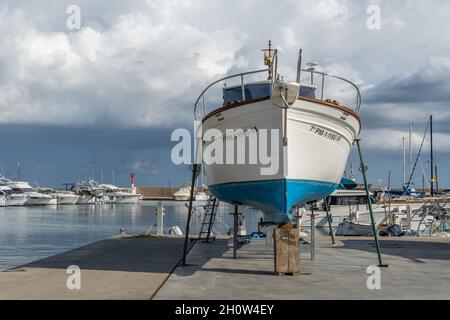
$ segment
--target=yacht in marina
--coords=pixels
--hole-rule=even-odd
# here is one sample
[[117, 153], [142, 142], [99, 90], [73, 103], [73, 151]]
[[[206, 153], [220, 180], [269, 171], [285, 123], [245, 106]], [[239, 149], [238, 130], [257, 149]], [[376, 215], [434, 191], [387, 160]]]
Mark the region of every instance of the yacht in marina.
[[176, 191], [172, 196], [174, 200], [179, 201], [188, 201], [190, 198], [190, 194], [191, 188], [189, 187], [182, 187]]
[[22, 181], [11, 181], [7, 184], [13, 191], [14, 193], [21, 194], [27, 197], [27, 199], [24, 204], [26, 206], [47, 205], [51, 201], [52, 197], [48, 195], [38, 192], [30, 186], [28, 182]]
[[6, 195], [0, 188], [0, 207], [2, 207], [6, 206]]
[[[271, 166], [264, 161], [246, 161], [239, 163], [219, 161], [203, 161], [202, 166], [209, 191], [222, 201], [238, 205], [247, 205], [263, 211], [265, 221], [280, 223], [290, 222], [293, 218], [291, 209], [295, 206], [326, 198], [337, 189], [344, 172], [348, 157], [354, 142], [360, 133], [361, 123], [359, 114], [361, 102], [360, 91], [354, 83], [341, 77], [316, 70], [318, 64], [312, 63], [307, 64], [307, 69], [302, 69], [302, 54], [299, 54], [296, 73], [297, 77], [293, 81], [285, 80], [278, 70], [278, 51], [269, 43], [269, 48], [265, 50], [264, 62], [267, 68], [233, 75], [218, 80], [207, 86], [195, 102], [194, 111], [195, 120], [200, 121], [202, 134], [196, 133], [202, 139], [196, 146], [202, 146], [204, 150], [213, 149], [217, 142], [225, 141], [259, 139], [259, 147], [273, 151], [275, 165]], [[223, 101], [212, 99], [220, 94], [213, 92], [215, 85], [220, 85]], [[251, 143], [245, 143], [245, 156], [255, 153]], [[220, 140], [206, 135], [210, 132], [221, 133]], [[238, 155], [241, 151], [236, 143], [234, 147], [234, 155]], [[197, 163], [200, 151], [196, 150]]]
[[48, 195], [52, 198], [49, 202], [48, 205], [71, 205], [76, 204], [80, 196], [75, 194], [74, 192], [68, 191], [63, 191], [55, 190], [51, 188], [40, 188], [36, 190], [47, 195]]
[[136, 193], [134, 187], [131, 191], [127, 189], [120, 188], [116, 186], [109, 184], [102, 184], [99, 186], [105, 190], [103, 195], [103, 199], [105, 203], [116, 204], [136, 204], [142, 195]]
[[72, 187], [71, 191], [79, 197], [76, 203], [79, 204], [88, 204], [90, 205], [100, 203], [103, 196], [106, 190], [100, 186], [100, 184], [95, 181], [91, 179], [89, 180], [84, 180], [78, 183]]
[[[0, 194], [2, 194], [4, 198], [4, 205], [7, 206], [23, 206], [28, 199], [26, 195], [22, 193], [16, 193], [7, 185], [12, 181], [3, 177], [0, 177]], [[0, 203], [1, 205], [1, 200]]]

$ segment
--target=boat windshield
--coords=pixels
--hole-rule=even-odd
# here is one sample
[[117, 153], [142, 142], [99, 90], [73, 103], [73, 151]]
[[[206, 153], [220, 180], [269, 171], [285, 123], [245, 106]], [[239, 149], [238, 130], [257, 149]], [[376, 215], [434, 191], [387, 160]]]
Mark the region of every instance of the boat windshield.
[[[271, 96], [272, 88], [271, 82], [262, 82], [258, 83], [253, 83], [244, 85], [245, 97], [246, 100], [250, 99], [254, 99], [258, 98], [267, 97], [267, 98]], [[241, 101], [242, 101], [242, 86], [234, 86], [236, 87], [226, 88], [223, 91], [224, 106]]]
[[31, 188], [12, 188], [12, 190], [16, 193], [22, 193], [29, 192], [33, 192], [33, 189]]

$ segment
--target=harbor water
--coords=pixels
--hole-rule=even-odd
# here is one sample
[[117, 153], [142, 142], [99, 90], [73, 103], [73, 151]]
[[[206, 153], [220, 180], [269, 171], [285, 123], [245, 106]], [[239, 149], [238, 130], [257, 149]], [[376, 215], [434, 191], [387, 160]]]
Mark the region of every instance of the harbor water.
[[[61, 206], [23, 207], [0, 207], [0, 272], [24, 264], [82, 246], [100, 240], [117, 235], [121, 227], [129, 234], [139, 234], [146, 233], [150, 227], [152, 233], [156, 232], [156, 209], [159, 203], [155, 201], [140, 201], [135, 205], [83, 205]], [[178, 226], [184, 231], [188, 211], [186, 202], [162, 201], [165, 210], [164, 221], [164, 228], [166, 232], [173, 226]], [[232, 206], [222, 205], [219, 210], [213, 231], [217, 234], [226, 234], [233, 225]], [[254, 210], [242, 207], [239, 211], [244, 214], [248, 233], [256, 231], [258, 222], [262, 214]], [[192, 235], [199, 231], [204, 211], [204, 203], [196, 202], [194, 208], [191, 229]]]

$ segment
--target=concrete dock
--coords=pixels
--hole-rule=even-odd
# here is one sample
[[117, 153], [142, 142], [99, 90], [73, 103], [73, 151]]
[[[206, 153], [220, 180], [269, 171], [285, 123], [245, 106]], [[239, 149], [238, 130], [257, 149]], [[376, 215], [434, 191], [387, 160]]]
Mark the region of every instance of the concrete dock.
[[[109, 239], [0, 273], [0, 299], [256, 299], [260, 300], [271, 299], [450, 299], [450, 239], [392, 238], [381, 240], [384, 261], [390, 268], [382, 269], [380, 279], [381, 289], [367, 289], [367, 278], [372, 275], [367, 273], [368, 266], [378, 264], [373, 240], [368, 238], [338, 238], [338, 244], [331, 247], [329, 238], [319, 237], [316, 243], [316, 261], [309, 260], [309, 245], [301, 244], [301, 275], [296, 277], [273, 275], [273, 248], [262, 239], [256, 239], [238, 249], [238, 260], [232, 259], [231, 240], [219, 239], [210, 244], [198, 243], [191, 248], [186, 266], [179, 265], [183, 246], [183, 238], [143, 239]], [[68, 275], [65, 269], [71, 265], [78, 265], [81, 270], [81, 290], [69, 290], [66, 286]]]

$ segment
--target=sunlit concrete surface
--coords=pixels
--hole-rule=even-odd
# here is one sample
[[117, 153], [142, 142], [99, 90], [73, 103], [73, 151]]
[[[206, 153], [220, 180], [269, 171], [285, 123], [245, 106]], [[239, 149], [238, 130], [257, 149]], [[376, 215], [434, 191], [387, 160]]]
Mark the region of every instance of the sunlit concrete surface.
[[[367, 279], [374, 274], [367, 274], [367, 267], [378, 264], [373, 240], [368, 238], [338, 238], [338, 245], [332, 246], [328, 237], [318, 237], [316, 244], [316, 261], [309, 260], [310, 245], [301, 244], [301, 276], [277, 276], [273, 274], [273, 248], [261, 238], [239, 248], [237, 260], [232, 259], [232, 240], [220, 239], [208, 244], [199, 242], [192, 247], [185, 266], [178, 265], [182, 256], [184, 238], [145, 239], [139, 238], [109, 239], [0, 273], [0, 299], [221, 299], [253, 299], [257, 300], [276, 299], [450, 299], [450, 239], [402, 239], [394, 238], [381, 240], [384, 262], [390, 266], [381, 270], [380, 289], [368, 290]], [[66, 272], [68, 267], [73, 265], [81, 267], [81, 289], [67, 289], [66, 282], [71, 275]]]
[[[131, 238], [129, 239], [109, 239], [101, 241], [67, 252], [0, 273], [0, 299], [150, 299], [167, 278], [179, 261], [183, 251], [183, 238], [145, 239]], [[66, 273], [68, 267], [73, 265], [79, 266], [81, 271], [81, 290], [74, 289], [69, 290], [66, 285], [67, 280], [72, 274]]]
[[[220, 255], [220, 245], [199, 243], [191, 251], [188, 261], [191, 266], [177, 268], [156, 295], [155, 299], [335, 299], [450, 299], [450, 239], [390, 239], [381, 241], [384, 263], [390, 264], [387, 269], [381, 269], [380, 289], [368, 290], [367, 281], [372, 274], [367, 274], [367, 268], [378, 263], [373, 239], [364, 238], [338, 238], [337, 246], [331, 246], [330, 239], [320, 237], [316, 244], [316, 261], [309, 260], [310, 245], [301, 245], [301, 275], [297, 277], [287, 276], [282, 277], [273, 275], [273, 248], [265, 244], [264, 240], [255, 240], [249, 245], [243, 246], [238, 252], [238, 260], [232, 259], [232, 250]], [[369, 281], [372, 285], [377, 282]]]

